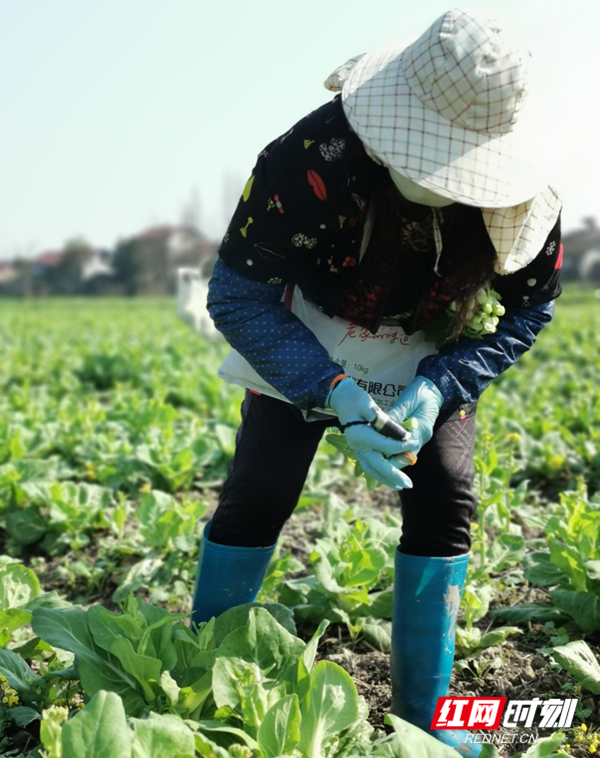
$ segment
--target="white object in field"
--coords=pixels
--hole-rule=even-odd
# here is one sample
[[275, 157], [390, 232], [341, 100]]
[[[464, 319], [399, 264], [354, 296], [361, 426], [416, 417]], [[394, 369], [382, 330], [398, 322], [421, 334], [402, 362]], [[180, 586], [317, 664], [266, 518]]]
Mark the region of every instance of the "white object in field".
[[199, 269], [193, 268], [179, 268], [177, 274], [177, 304], [176, 311], [178, 316], [193, 329], [203, 336], [213, 340], [222, 339], [220, 333], [216, 330], [207, 310], [208, 281], [201, 276]]

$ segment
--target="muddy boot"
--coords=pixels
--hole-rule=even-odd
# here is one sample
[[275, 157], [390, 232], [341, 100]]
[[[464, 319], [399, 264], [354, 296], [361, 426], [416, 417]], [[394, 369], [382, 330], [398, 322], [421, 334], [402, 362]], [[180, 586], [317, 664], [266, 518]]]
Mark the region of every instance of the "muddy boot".
[[232, 607], [254, 601], [262, 585], [266, 571], [274, 552], [275, 546], [254, 548], [230, 546], [213, 543], [209, 539], [211, 521], [205, 525], [203, 538], [201, 542], [191, 619], [192, 627], [219, 615]]
[[470, 758], [480, 755], [482, 746], [473, 741], [473, 735], [466, 730], [430, 730], [431, 724], [438, 698], [447, 695], [454, 658], [455, 626], [469, 559], [469, 554], [450, 558], [403, 555], [397, 548], [394, 594], [391, 664], [392, 692], [392, 713], [428, 732], [442, 742], [457, 750], [460, 755]]

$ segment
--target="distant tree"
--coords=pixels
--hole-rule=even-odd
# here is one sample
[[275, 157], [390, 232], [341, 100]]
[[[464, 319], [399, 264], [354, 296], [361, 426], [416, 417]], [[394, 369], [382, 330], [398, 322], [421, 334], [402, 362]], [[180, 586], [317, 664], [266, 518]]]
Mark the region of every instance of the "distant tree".
[[141, 271], [141, 266], [139, 246], [135, 239], [128, 239], [119, 241], [115, 249], [113, 260], [113, 267], [115, 274], [115, 278], [123, 285], [127, 295], [132, 296], [138, 294]]
[[55, 268], [53, 276], [61, 291], [65, 293], [72, 294], [81, 288], [82, 274], [82, 269], [84, 265], [90, 258], [93, 254], [93, 250], [90, 244], [84, 238], [73, 238], [65, 243], [61, 260]]
[[19, 282], [19, 294], [23, 297], [30, 297], [33, 293], [33, 279], [32, 264], [30, 260], [26, 258], [19, 257], [14, 259], [12, 265], [17, 274]]

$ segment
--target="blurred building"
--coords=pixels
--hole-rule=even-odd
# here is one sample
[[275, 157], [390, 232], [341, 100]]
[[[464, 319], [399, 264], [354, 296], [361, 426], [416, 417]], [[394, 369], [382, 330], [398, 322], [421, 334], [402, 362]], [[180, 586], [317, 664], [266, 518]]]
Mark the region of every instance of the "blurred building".
[[565, 280], [574, 280], [600, 282], [600, 229], [595, 218], [588, 217], [583, 220], [583, 227], [563, 235], [563, 245], [564, 253], [561, 277]]
[[99, 295], [118, 295], [122, 294], [122, 288], [116, 279], [112, 261], [113, 255], [113, 251], [99, 248], [91, 250], [91, 254], [81, 262], [80, 271], [80, 290], [81, 294]]
[[132, 295], [161, 296], [175, 294], [177, 281], [177, 270], [181, 267], [199, 268], [205, 277], [209, 276], [216, 260], [219, 243], [208, 239], [192, 225], [163, 225], [149, 228], [118, 243], [114, 250], [96, 248], [81, 239], [70, 240], [61, 250], [45, 250], [33, 257], [0, 263], [0, 296], [109, 295]]
[[126, 295], [166, 295], [176, 293], [177, 271], [180, 267], [191, 267], [209, 270], [214, 264], [219, 243], [208, 239], [195, 226], [177, 225], [163, 225], [149, 228], [130, 238], [122, 241], [117, 245], [113, 261], [116, 276], [125, 286]]
[[54, 294], [64, 294], [66, 284], [63, 280], [60, 269], [63, 256], [63, 250], [48, 250], [40, 253], [29, 260], [30, 266], [29, 273], [22, 269], [21, 274], [23, 279], [29, 274], [30, 281], [27, 294], [43, 295]]
[[20, 280], [18, 268], [11, 262], [0, 261], [0, 295], [18, 295], [22, 294], [19, 288]]
[[[52, 295], [117, 294], [114, 287], [114, 272], [111, 261], [113, 252], [99, 248], [94, 248], [82, 241], [75, 240], [66, 244], [64, 249], [44, 251], [28, 261], [30, 265], [30, 294], [41, 296]], [[22, 277], [27, 274], [23, 270]]]

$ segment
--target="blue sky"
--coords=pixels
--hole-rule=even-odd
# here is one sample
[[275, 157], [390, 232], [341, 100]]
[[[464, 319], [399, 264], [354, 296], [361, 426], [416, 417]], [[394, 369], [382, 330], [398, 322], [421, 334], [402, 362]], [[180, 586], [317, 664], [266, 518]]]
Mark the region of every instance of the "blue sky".
[[[0, 259], [58, 247], [78, 234], [104, 247], [155, 223], [178, 223], [186, 206], [194, 209], [206, 234], [221, 236], [230, 211], [262, 147], [304, 115], [330, 98], [322, 83], [330, 72], [350, 57], [402, 37], [417, 37], [434, 19], [455, 5], [435, 0], [406, 3], [383, 0], [305, 0], [301, 2], [261, 0], [111, 0], [0, 0], [0, 61], [3, 114], [0, 124]], [[600, 215], [600, 151], [598, 147], [600, 46], [597, 42], [600, 8], [598, 0], [486, 0], [465, 6], [501, 17], [532, 52], [530, 117], [536, 123], [550, 181], [556, 185], [565, 200], [564, 228], [575, 228], [585, 215]]]

